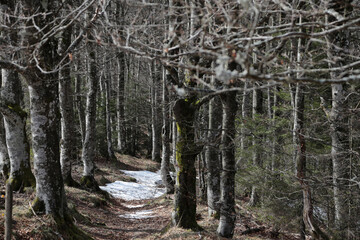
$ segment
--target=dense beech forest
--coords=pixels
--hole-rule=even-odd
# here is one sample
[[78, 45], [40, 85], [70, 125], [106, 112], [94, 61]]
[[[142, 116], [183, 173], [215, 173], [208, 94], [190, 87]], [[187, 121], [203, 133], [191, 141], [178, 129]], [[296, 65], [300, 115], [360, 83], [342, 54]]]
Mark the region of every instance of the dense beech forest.
[[[117, 153], [138, 157], [150, 158], [161, 166], [162, 183], [168, 195], [173, 195], [172, 226], [199, 231], [203, 228], [197, 221], [197, 204], [207, 204], [209, 216], [218, 220], [217, 235], [227, 238], [239, 238], [234, 233], [235, 221], [243, 218], [236, 210], [236, 205], [244, 204], [271, 222], [275, 229], [296, 232], [299, 239], [360, 239], [360, 0], [97, 0], [0, 0], [0, 57], [1, 79], [0, 106], [0, 170], [7, 183], [5, 237], [11, 239], [11, 192], [22, 192], [33, 187], [35, 194], [29, 209], [35, 216], [46, 215], [52, 218], [58, 227], [60, 236], [65, 232], [69, 239], [91, 239], [74, 222], [66, 199], [65, 186], [80, 188], [90, 192], [102, 192], [95, 177], [98, 159], [115, 163]], [[80, 161], [83, 166], [80, 180], [72, 177], [73, 164]]]

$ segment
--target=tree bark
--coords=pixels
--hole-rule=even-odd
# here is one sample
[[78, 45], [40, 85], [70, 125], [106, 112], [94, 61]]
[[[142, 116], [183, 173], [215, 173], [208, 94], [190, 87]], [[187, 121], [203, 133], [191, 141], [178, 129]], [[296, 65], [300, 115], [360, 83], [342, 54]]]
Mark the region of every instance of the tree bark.
[[235, 128], [235, 119], [238, 106], [236, 100], [236, 92], [232, 91], [222, 96], [223, 110], [223, 123], [221, 140], [222, 148], [222, 164], [221, 181], [220, 185], [221, 189], [221, 196], [220, 200], [221, 204], [219, 225], [217, 229], [218, 234], [223, 237], [230, 238], [233, 236], [234, 232], [236, 216], [235, 207], [235, 175], [236, 171], [235, 164], [235, 145], [234, 140], [236, 131]]
[[120, 53], [118, 59], [117, 58], [118, 64], [118, 82], [117, 89], [118, 87], [117, 98], [117, 147], [120, 152], [122, 152], [126, 146], [125, 139], [126, 134], [125, 133], [125, 117], [124, 104], [125, 98], [124, 94], [125, 90], [125, 55], [124, 53]]
[[12, 232], [12, 225], [13, 221], [12, 217], [13, 207], [13, 192], [12, 185], [10, 181], [7, 181], [6, 184], [5, 203], [5, 232], [4, 239], [7, 240], [11, 240]]
[[89, 72], [90, 70], [87, 86], [88, 91], [87, 96], [85, 114], [85, 136], [82, 153], [82, 160], [84, 167], [83, 172], [83, 176], [81, 179], [80, 184], [88, 188], [93, 190], [98, 191], [99, 189], [98, 185], [94, 177], [94, 173], [95, 167], [94, 163], [96, 139], [95, 137], [96, 133], [96, 107], [97, 91], [99, 80], [97, 75], [96, 58], [95, 50], [96, 48], [94, 44], [88, 46], [89, 55], [88, 53], [89, 61]]
[[208, 141], [208, 145], [206, 149], [205, 156], [207, 168], [207, 196], [208, 212], [209, 216], [213, 216], [214, 218], [218, 218], [220, 213], [220, 171], [221, 167], [219, 145], [220, 145], [221, 123], [221, 115], [217, 113], [221, 112], [221, 103], [218, 97], [211, 100], [209, 104], [209, 110]]
[[105, 99], [106, 119], [106, 126], [107, 146], [107, 158], [112, 161], [116, 160], [116, 158], [113, 150], [112, 139], [111, 120], [110, 101], [111, 98], [110, 81], [111, 83], [110, 74], [106, 75], [105, 73], [105, 80], [104, 78], [105, 86]]
[[349, 159], [349, 141], [348, 122], [347, 103], [345, 99], [346, 93], [343, 84], [332, 84], [332, 108], [330, 114], [330, 122], [331, 146], [331, 153], [333, 168], [334, 201], [335, 213], [335, 223], [338, 230], [345, 236], [345, 230], [348, 224], [348, 207], [347, 186]]
[[[74, 100], [73, 98], [74, 92], [71, 85], [70, 67], [66, 66], [59, 73], [59, 96], [61, 119], [61, 133], [60, 158], [61, 168], [63, 179], [65, 184], [69, 186], [74, 186], [75, 183], [71, 175], [72, 163], [76, 157], [75, 139], [74, 130], [75, 130], [74, 123], [74, 111], [73, 106]], [[67, 28], [62, 34], [62, 37], [60, 41], [59, 46], [60, 51], [64, 51], [70, 46], [71, 42], [71, 28]]]
[[162, 117], [163, 121], [162, 134], [162, 150], [161, 171], [161, 175], [163, 183], [166, 189], [166, 194], [170, 194], [174, 193], [174, 182], [170, 174], [170, 130], [169, 107], [169, 100], [167, 87], [166, 82], [165, 69], [163, 68], [163, 74], [162, 91], [163, 89], [162, 96]]
[[[59, 124], [58, 99], [58, 83], [55, 81], [49, 81], [43, 75], [42, 78], [33, 80], [29, 88], [30, 98], [31, 104], [30, 108], [31, 114], [31, 126], [33, 143], [34, 159], [34, 165], [36, 180], [36, 198], [33, 203], [33, 209], [37, 212], [44, 212], [47, 214], [52, 214], [57, 217], [64, 217], [66, 205], [64, 188], [60, 165], [58, 128]], [[52, 74], [51, 77], [56, 80], [56, 75]], [[42, 83], [47, 82], [47, 84]]]
[[78, 71], [80, 71], [81, 65], [79, 60], [75, 66], [76, 67], [75, 72], [77, 72], [75, 82], [75, 101], [76, 107], [78, 114], [79, 123], [81, 138], [82, 144], [84, 143], [85, 137], [85, 117], [83, 105], [82, 94], [81, 88], [82, 82], [82, 78], [79, 72], [78, 74]]
[[200, 151], [197, 147], [194, 138], [195, 138], [194, 129], [194, 121], [196, 109], [196, 98], [189, 98], [187, 99], [180, 99], [176, 101], [173, 109], [177, 125], [178, 133], [178, 140], [176, 146], [176, 160], [178, 169], [176, 178], [175, 193], [175, 210], [172, 217], [174, 226], [191, 229], [197, 229], [198, 227], [196, 220], [196, 172], [195, 165], [196, 157]]
[[22, 110], [21, 106], [22, 96], [23, 98], [22, 86], [18, 74], [12, 70], [8, 70], [2, 69], [2, 86], [1, 97], [6, 100], [6, 104], [11, 111], [9, 112], [3, 112], [6, 137], [6, 141], [10, 162], [10, 177], [9, 179], [12, 183], [13, 190], [16, 191], [22, 190], [24, 187], [35, 186], [35, 179], [30, 167], [30, 152], [29, 145], [26, 134], [26, 123], [27, 113]]
[[[260, 89], [254, 89], [253, 92], [253, 100], [252, 113], [253, 121], [257, 122], [258, 121], [259, 121], [260, 114], [263, 114], [263, 97], [262, 90]], [[262, 136], [259, 135], [261, 134], [255, 134], [255, 136], [253, 136], [253, 143], [252, 143], [254, 147], [253, 156], [253, 165], [259, 167], [260, 167], [261, 163], [261, 140]], [[250, 200], [249, 204], [250, 206], [254, 206], [258, 204], [259, 202], [259, 194], [255, 185], [252, 188]], [[258, 85], [256, 84], [253, 86], [255, 87]]]
[[152, 64], [150, 64], [150, 75], [152, 80], [151, 91], [151, 113], [152, 145], [152, 160], [157, 162], [161, 162], [160, 145], [161, 141], [160, 140], [159, 122], [158, 113], [158, 103], [157, 101], [159, 92], [158, 87], [159, 83], [158, 78], [159, 80], [159, 73], [155, 70], [157, 70], [155, 66]]
[[2, 114], [0, 114], [0, 172], [4, 180], [8, 178], [10, 173], [10, 160], [8, 154], [8, 150], [6, 144], [6, 140], [4, 124], [4, 120]]

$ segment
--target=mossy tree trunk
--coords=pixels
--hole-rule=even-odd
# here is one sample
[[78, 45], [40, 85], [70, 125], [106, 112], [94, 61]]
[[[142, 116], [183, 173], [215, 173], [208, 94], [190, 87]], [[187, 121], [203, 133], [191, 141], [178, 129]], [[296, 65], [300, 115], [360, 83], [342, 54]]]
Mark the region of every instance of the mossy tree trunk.
[[9, 109], [9, 111], [3, 111], [5, 131], [6, 141], [10, 162], [10, 174], [9, 179], [12, 183], [13, 190], [18, 191], [30, 186], [35, 187], [35, 179], [30, 167], [30, 154], [29, 145], [25, 129], [26, 125], [27, 113], [22, 110], [21, 103], [23, 95], [21, 82], [16, 71], [2, 69], [2, 82], [1, 97], [5, 102], [6, 105]]
[[65, 213], [66, 205], [64, 188], [62, 174], [61, 175], [59, 140], [58, 131], [59, 123], [58, 100], [58, 90], [57, 77], [54, 73], [50, 75], [39, 75], [43, 77], [39, 79], [34, 77], [29, 87], [31, 106], [30, 105], [31, 117], [31, 126], [33, 143], [34, 159], [34, 166], [37, 185], [36, 188], [36, 198], [33, 204], [34, 211], [43, 212], [47, 214], [53, 214], [54, 216], [63, 218]]
[[[64, 183], [70, 186], [76, 185], [71, 175], [72, 162], [74, 161], [76, 157], [75, 139], [74, 130], [75, 132], [74, 122], [74, 118], [75, 118], [73, 106], [74, 101], [73, 97], [74, 91], [71, 85], [70, 67], [66, 65], [59, 73], [59, 98], [60, 102], [61, 122], [61, 136], [60, 157], [61, 169], [64, 181]], [[67, 28], [63, 33], [59, 44], [59, 48], [61, 51], [65, 51], [71, 43], [71, 28]]]
[[[35, 187], [35, 179], [33, 173], [31, 172], [29, 144], [26, 135], [25, 128], [27, 115], [21, 107], [23, 96], [22, 85], [17, 72], [11, 69], [2, 69], [2, 75], [1, 73], [2, 80], [1, 97], [7, 109], [1, 111], [4, 117], [4, 122], [6, 141], [10, 163], [10, 174], [9, 179], [12, 183], [13, 190], [18, 191], [25, 187], [31, 186]], [[11, 44], [17, 44], [18, 38], [16, 31], [3, 31], [1, 35], [7, 38]], [[4, 8], [4, 14], [13, 14], [11, 13], [15, 8], [15, 1], [5, 1], [4, 4], [6, 4], [8, 8]], [[7, 19], [1, 19], [1, 21], [14, 23], [15, 19], [11, 17]]]
[[220, 200], [221, 204], [220, 215], [220, 220], [219, 225], [217, 229], [218, 234], [223, 237], [230, 238], [233, 236], [234, 232], [236, 216], [235, 207], [235, 175], [236, 171], [235, 164], [235, 145], [234, 140], [236, 131], [235, 128], [235, 119], [238, 106], [236, 99], [236, 91], [231, 91], [222, 96], [223, 110], [222, 134], [221, 138], [222, 152], [222, 167], [220, 189], [221, 187], [221, 195]]
[[195, 163], [196, 157], [199, 151], [194, 139], [194, 122], [196, 110], [196, 98], [189, 98], [187, 99], [181, 99], [177, 100], [173, 108], [178, 130], [178, 140], [176, 146], [176, 160], [178, 171], [177, 170], [175, 189], [175, 211], [173, 214], [173, 224], [176, 226], [189, 229], [194, 229], [198, 228], [196, 220], [196, 174]]

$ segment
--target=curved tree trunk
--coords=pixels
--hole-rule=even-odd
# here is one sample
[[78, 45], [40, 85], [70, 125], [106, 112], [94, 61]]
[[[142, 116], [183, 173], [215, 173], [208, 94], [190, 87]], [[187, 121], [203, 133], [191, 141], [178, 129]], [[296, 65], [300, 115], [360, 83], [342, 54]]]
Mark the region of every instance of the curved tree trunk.
[[27, 113], [23, 111], [20, 105], [22, 100], [23, 95], [21, 82], [17, 73], [11, 70], [6, 70], [2, 69], [2, 86], [1, 97], [5, 100], [7, 105], [11, 111], [7, 114], [6, 112], [3, 113], [6, 136], [6, 141], [10, 162], [10, 177], [9, 179], [12, 183], [13, 190], [18, 191], [26, 187], [30, 186], [35, 187], [35, 179], [33, 173], [31, 172], [29, 143], [28, 142], [25, 129], [26, 123]]
[[235, 164], [235, 145], [234, 140], [236, 131], [235, 130], [235, 119], [238, 106], [236, 100], [236, 92], [232, 91], [233, 92], [229, 92], [222, 96], [223, 108], [222, 154], [222, 161], [221, 184], [221, 196], [220, 200], [221, 204], [220, 215], [220, 220], [219, 225], [217, 229], [217, 233], [222, 237], [231, 238], [234, 233], [235, 222], [236, 218], [235, 205], [235, 175], [236, 171]]

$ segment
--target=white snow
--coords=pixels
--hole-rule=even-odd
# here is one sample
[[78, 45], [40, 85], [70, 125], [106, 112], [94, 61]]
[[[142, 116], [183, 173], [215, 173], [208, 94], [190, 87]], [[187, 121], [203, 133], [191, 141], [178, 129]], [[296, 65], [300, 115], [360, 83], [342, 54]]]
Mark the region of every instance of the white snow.
[[155, 217], [157, 216], [151, 214], [155, 213], [151, 210], [141, 210], [143, 211], [138, 211], [134, 213], [125, 214], [123, 215], [119, 215], [119, 217], [131, 219], [143, 219]]
[[145, 204], [140, 204], [142, 205], [122, 205], [128, 208], [140, 208], [145, 206]]
[[138, 181], [136, 183], [132, 182], [116, 181], [114, 183], [106, 184], [106, 186], [100, 186], [101, 189], [110, 193], [114, 197], [123, 199], [128, 201], [133, 200], [139, 200], [150, 199], [159, 197], [165, 193], [165, 189], [157, 187], [156, 182], [161, 180], [161, 176], [159, 173], [155, 173], [148, 171], [128, 171], [122, 170], [125, 174], [132, 177]]

